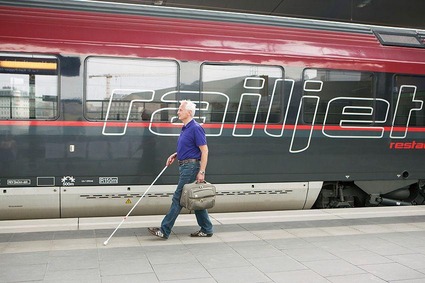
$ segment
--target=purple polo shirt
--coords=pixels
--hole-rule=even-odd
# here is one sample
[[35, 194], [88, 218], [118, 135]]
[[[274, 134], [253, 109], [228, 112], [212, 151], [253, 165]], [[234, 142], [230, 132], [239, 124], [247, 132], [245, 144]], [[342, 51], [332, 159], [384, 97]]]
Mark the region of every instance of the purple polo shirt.
[[177, 160], [194, 159], [201, 159], [201, 152], [198, 146], [207, 145], [206, 135], [204, 130], [195, 120], [191, 120], [187, 125], [183, 126], [179, 137], [177, 143]]

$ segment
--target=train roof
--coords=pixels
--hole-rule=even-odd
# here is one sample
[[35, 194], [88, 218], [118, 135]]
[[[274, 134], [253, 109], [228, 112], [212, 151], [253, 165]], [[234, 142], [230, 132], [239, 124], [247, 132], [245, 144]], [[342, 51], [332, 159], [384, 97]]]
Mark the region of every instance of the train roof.
[[393, 0], [323, 0], [319, 1], [315, 0], [265, 0], [261, 1], [255, 0], [188, 0], [101, 0], [103, 1], [155, 5], [171, 7], [180, 7], [209, 10], [229, 11], [256, 14], [304, 18], [328, 20], [333, 21], [357, 23], [365, 23], [377, 25], [416, 28], [425, 29], [425, 23], [423, 20], [423, 10], [425, 10], [425, 1], [421, 0], [411, 0], [407, 1]]
[[[213, 10], [209, 10], [152, 5], [138, 4], [131, 3], [135, 1], [115, 0], [104, 1], [92, 0], [69, 0], [65, 1], [47, 0], [1, 0], [0, 5], [55, 9], [80, 11], [91, 12], [98, 12], [118, 14], [141, 15], [160, 17], [166, 17], [196, 20], [228, 22], [298, 28], [317, 29], [331, 31], [360, 33], [369, 34], [373, 33], [377, 34], [381, 33], [396, 34], [409, 37], [411, 36], [416, 37], [419, 43], [416, 47], [424, 47], [425, 43], [425, 29], [408, 28], [398, 27], [392, 27], [381, 25], [375, 25], [324, 20], [291, 17], [270, 15]], [[403, 45], [402, 39], [397, 45]], [[412, 44], [411, 39], [407, 43]], [[142, 4], [148, 1], [141, 1]]]
[[[425, 23], [423, 20], [423, 11], [425, 8], [425, 1], [421, 0], [409, 0], [408, 2], [397, 0], [328, 0], [324, 1], [310, 0], [267, 0], [263, 1], [253, 0], [205, 0], [201, 1], [195, 0], [91, 0], [93, 1], [131, 4], [142, 5], [153, 5], [165, 7], [175, 7], [234, 12], [238, 12], [248, 14], [254, 14], [302, 18], [319, 19], [338, 22], [359, 23], [396, 27], [402, 27], [418, 29], [425, 29]], [[83, 0], [81, 5], [86, 5]]]

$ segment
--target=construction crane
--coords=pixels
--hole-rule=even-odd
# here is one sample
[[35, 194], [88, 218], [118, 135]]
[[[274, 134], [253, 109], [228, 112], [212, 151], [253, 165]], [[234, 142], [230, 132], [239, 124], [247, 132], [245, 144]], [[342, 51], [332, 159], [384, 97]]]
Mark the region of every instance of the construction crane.
[[111, 80], [112, 78], [121, 77], [136, 77], [140, 75], [134, 74], [100, 74], [98, 75], [91, 75], [87, 76], [90, 78], [101, 77], [105, 77], [106, 79], [106, 97], [104, 98], [109, 99], [111, 96]]

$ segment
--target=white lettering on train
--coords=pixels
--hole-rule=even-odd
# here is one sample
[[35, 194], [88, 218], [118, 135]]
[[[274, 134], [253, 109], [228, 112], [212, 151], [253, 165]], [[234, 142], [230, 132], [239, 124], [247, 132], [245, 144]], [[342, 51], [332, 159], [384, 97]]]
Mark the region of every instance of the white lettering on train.
[[[349, 126], [351, 125], [360, 123], [361, 124], [382, 124], [386, 122], [390, 108], [389, 102], [383, 99], [377, 98], [376, 99], [370, 98], [344, 97], [338, 97], [329, 101], [326, 112], [324, 121], [322, 127], [322, 132], [325, 136], [333, 138], [382, 138], [384, 134], [384, 127], [364, 126]], [[367, 102], [364, 104], [370, 105], [371, 102], [375, 103], [377, 108], [385, 109], [385, 116], [380, 120], [374, 112], [374, 108], [369, 106], [343, 106], [342, 111], [341, 109], [342, 117], [346, 115], [363, 117], [366, 119], [353, 120], [345, 119], [341, 119], [339, 123], [339, 127], [349, 130], [353, 130], [355, 134], [349, 135], [338, 134], [326, 130], [327, 121], [329, 110], [333, 104], [340, 105], [347, 105], [347, 103], [340, 103], [343, 102], [351, 102], [349, 101]]]
[[[417, 87], [412, 85], [404, 85], [400, 87], [400, 88], [395, 109], [395, 114], [392, 122], [392, 126], [390, 134], [390, 137], [395, 139], [398, 138], [402, 139], [406, 137], [407, 135], [408, 127], [410, 120], [413, 111], [420, 111], [423, 107], [423, 101], [421, 100], [417, 100], [415, 99], [416, 95]], [[410, 93], [414, 93], [411, 95], [411, 99], [409, 99], [412, 105], [409, 111], [409, 114], [406, 121], [404, 126], [405, 128], [403, 135], [399, 136], [398, 137], [395, 131], [394, 133], [394, 129], [397, 119], [399, 119], [402, 115], [401, 111], [405, 111], [405, 109], [401, 110], [400, 104], [402, 98], [408, 98], [410, 97]], [[406, 91], [406, 95], [402, 95], [405, 89], [410, 89], [408, 88], [413, 88], [413, 92], [410, 92]]]
[[[383, 126], [375, 126], [387, 122], [391, 106], [390, 102], [382, 98], [352, 97], [341, 96], [333, 98], [328, 102], [323, 121], [321, 125], [323, 135], [329, 138], [349, 138], [378, 139], [383, 137], [385, 130]], [[212, 103], [219, 103], [224, 106], [220, 113], [214, 113], [219, 116], [219, 126], [210, 128], [206, 136], [222, 136], [230, 100], [229, 96], [222, 92], [198, 91], [181, 91], [166, 92], [160, 99], [161, 103], [175, 104], [176, 107], [160, 108], [152, 113], [149, 124], [149, 130], [152, 134], [160, 136], [179, 136], [180, 127], [167, 127], [161, 122], [162, 126], [157, 128], [156, 124], [161, 120], [161, 114], [173, 112], [178, 110], [178, 99], [190, 99], [196, 102], [201, 98], [197, 110], [208, 112]], [[305, 95], [300, 99], [295, 124], [293, 128], [289, 150], [292, 153], [299, 153], [309, 149], [317, 117], [323, 81], [308, 80], [304, 82], [303, 91], [316, 92], [319, 95]], [[290, 106], [294, 107], [293, 100], [294, 80], [276, 79], [271, 95], [263, 131], [267, 136], [278, 138], [283, 136], [288, 117]], [[404, 139], [407, 135], [410, 119], [413, 112], [422, 110], [424, 101], [415, 99], [417, 86], [409, 85], [402, 85], [399, 91], [389, 136], [393, 139]], [[236, 114], [233, 125], [232, 136], [237, 137], [253, 137], [260, 106], [261, 93], [241, 93]], [[273, 124], [273, 130], [269, 122], [277, 86], [285, 82], [290, 84], [290, 90], [282, 124]], [[150, 95], [145, 99], [137, 99], [131, 100], [122, 131], [118, 132], [107, 132], [110, 111], [114, 96], [114, 91], [108, 105], [107, 112], [103, 127], [102, 134], [108, 136], [122, 136], [126, 133], [133, 104], [137, 102], [153, 102], [155, 97], [155, 90], [136, 90]], [[253, 108], [253, 117], [249, 123], [240, 121], [241, 109], [245, 99], [256, 102]], [[244, 89], [261, 89], [265, 86], [262, 78], [254, 77], [244, 79]], [[313, 106], [312, 121], [308, 123], [302, 123], [303, 111], [306, 102]], [[176, 115], [169, 118], [168, 123], [175, 126], [181, 126]], [[333, 107], [333, 116], [337, 112], [340, 118], [339, 123], [329, 122]], [[247, 82], [252, 79], [261, 82], [261, 88], [249, 86]], [[206, 122], [207, 116], [199, 117], [202, 123]], [[396, 131], [396, 127], [401, 127], [405, 130], [400, 135], [400, 130]], [[319, 85], [311, 90], [307, 85]], [[380, 117], [376, 113], [375, 109], [380, 109]], [[239, 132], [237, 128], [243, 128], [245, 132]], [[119, 90], [119, 91], [130, 92], [135, 90]], [[400, 121], [405, 121], [404, 125], [400, 126]], [[403, 110], [400, 105], [403, 99]], [[411, 106], [406, 110], [406, 104]], [[407, 120], [405, 117], [408, 110]], [[360, 117], [354, 120], [353, 117]]]

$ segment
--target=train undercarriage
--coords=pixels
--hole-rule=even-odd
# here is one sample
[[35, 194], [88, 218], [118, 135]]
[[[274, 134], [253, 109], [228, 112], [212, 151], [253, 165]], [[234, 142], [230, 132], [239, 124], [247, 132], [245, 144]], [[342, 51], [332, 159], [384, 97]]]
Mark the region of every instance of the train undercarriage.
[[325, 182], [319, 195], [313, 207], [317, 209], [330, 208], [342, 208], [380, 206], [398, 206], [421, 205], [425, 204], [425, 180], [420, 180], [416, 182], [409, 181], [391, 182], [381, 182], [377, 181], [365, 182]]

